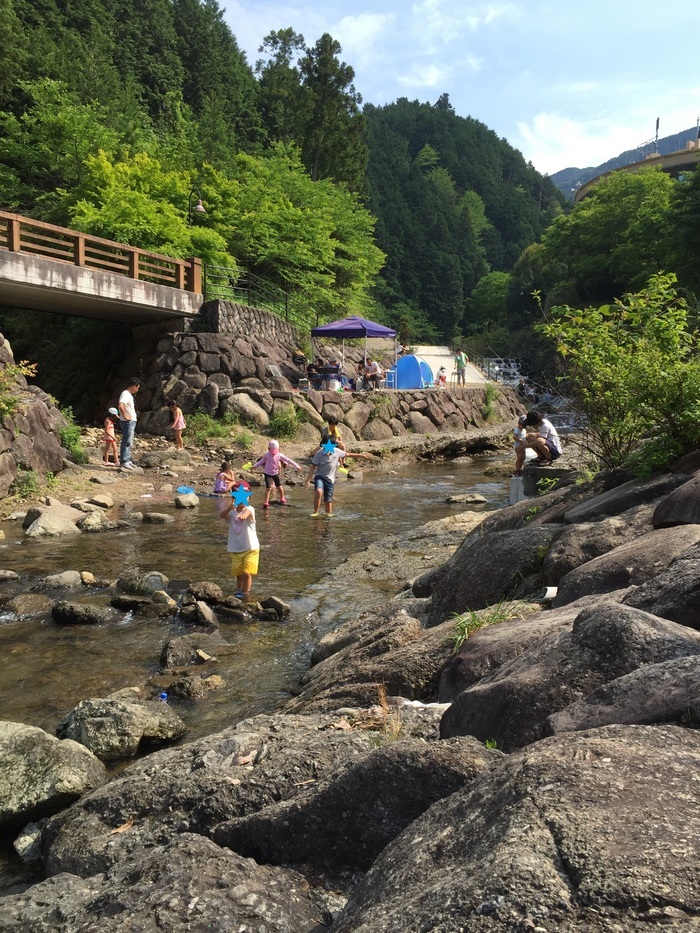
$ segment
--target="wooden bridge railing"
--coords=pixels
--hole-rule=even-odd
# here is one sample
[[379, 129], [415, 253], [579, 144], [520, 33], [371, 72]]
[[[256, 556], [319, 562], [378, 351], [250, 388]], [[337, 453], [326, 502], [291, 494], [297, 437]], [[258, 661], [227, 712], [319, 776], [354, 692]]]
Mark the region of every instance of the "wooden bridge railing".
[[200, 259], [192, 258], [184, 260], [149, 252], [130, 246], [11, 213], [0, 211], [0, 250], [31, 254], [41, 257], [78, 266], [119, 274], [135, 279], [185, 290], [196, 293], [202, 293], [202, 264]]

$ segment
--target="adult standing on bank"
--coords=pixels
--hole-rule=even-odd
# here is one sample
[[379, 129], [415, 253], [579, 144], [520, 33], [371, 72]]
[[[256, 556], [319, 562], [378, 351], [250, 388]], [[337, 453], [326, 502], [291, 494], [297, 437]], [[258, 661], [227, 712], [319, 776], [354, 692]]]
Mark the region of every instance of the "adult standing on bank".
[[457, 385], [466, 386], [466, 367], [468, 362], [468, 358], [462, 349], [459, 349], [455, 356], [455, 369], [457, 376]]
[[134, 396], [140, 387], [140, 378], [132, 377], [129, 381], [127, 388], [120, 394], [118, 406], [122, 437], [120, 451], [120, 465], [130, 470], [134, 466], [131, 460], [131, 447], [134, 437], [137, 418], [134, 401]]

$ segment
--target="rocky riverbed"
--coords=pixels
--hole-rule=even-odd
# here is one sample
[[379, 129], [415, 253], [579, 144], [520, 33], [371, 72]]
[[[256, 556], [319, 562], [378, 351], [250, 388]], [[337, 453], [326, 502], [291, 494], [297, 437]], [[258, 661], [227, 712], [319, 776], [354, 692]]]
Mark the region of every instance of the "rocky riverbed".
[[[0, 823], [41, 880], [3, 896], [0, 931], [175, 930], [352, 931], [593, 930], [694, 929], [700, 910], [698, 880], [700, 723], [700, 501], [695, 459], [689, 458], [670, 473], [647, 480], [602, 474], [592, 482], [563, 481], [553, 491], [496, 512], [456, 514], [396, 540], [390, 536], [332, 570], [351, 586], [359, 574], [375, 574], [396, 591], [383, 602], [321, 639], [295, 694], [278, 713], [246, 719], [215, 735], [152, 752], [109, 778], [105, 767], [117, 743], [141, 729], [149, 742], [176, 742], [179, 728], [152, 693], [129, 691], [90, 700], [69, 715], [58, 738], [13, 723], [0, 730]], [[246, 624], [234, 614], [246, 611], [212, 586], [200, 583], [178, 600], [193, 622], [191, 636], [169, 651], [183, 665], [222, 650], [221, 625]], [[434, 554], [427, 568], [411, 556], [419, 544]], [[260, 610], [283, 614], [284, 605], [273, 604]], [[545, 603], [544, 587], [557, 589]]]

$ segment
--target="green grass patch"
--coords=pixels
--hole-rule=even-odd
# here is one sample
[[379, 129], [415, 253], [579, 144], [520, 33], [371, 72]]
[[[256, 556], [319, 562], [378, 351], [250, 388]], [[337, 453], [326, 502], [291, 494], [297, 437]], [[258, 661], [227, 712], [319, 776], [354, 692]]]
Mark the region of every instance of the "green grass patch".
[[201, 444], [211, 438], [230, 438], [233, 433], [233, 428], [238, 427], [239, 423], [238, 416], [234, 413], [228, 412], [221, 418], [216, 418], [203, 412], [195, 412], [187, 415], [187, 435], [196, 444]]
[[290, 438], [294, 436], [302, 420], [295, 406], [291, 403], [287, 403], [283, 408], [270, 418], [269, 425], [267, 431], [269, 436], [277, 438]]
[[455, 653], [459, 650], [465, 641], [475, 632], [485, 627], [509, 620], [517, 613], [517, 609], [520, 604], [518, 601], [504, 600], [494, 606], [483, 610], [468, 610], [463, 613], [454, 615], [453, 649]]
[[59, 429], [59, 439], [62, 447], [66, 449], [68, 453], [69, 459], [78, 464], [88, 464], [89, 458], [82, 446], [81, 441], [81, 428], [76, 424], [72, 407], [68, 406], [60, 408], [60, 411], [67, 423], [63, 428]]

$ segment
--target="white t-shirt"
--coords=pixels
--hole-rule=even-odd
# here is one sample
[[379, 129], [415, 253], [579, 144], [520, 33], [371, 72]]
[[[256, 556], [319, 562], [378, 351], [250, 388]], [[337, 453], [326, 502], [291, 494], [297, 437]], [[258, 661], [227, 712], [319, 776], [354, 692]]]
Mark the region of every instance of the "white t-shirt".
[[240, 514], [234, 508], [229, 515], [229, 529], [227, 551], [231, 553], [237, 553], [260, 549], [259, 541], [256, 530], [255, 511], [252, 506], [248, 506], [253, 518], [240, 519]]
[[[121, 420], [135, 421], [137, 420], [137, 416], [135, 408], [133, 395], [126, 388], [121, 394], [119, 398], [119, 408]], [[126, 417], [125, 419], [122, 414], [122, 406]]]
[[555, 428], [548, 419], [543, 419], [537, 427], [537, 433], [541, 436], [560, 453], [562, 452], [561, 442], [558, 434]]

